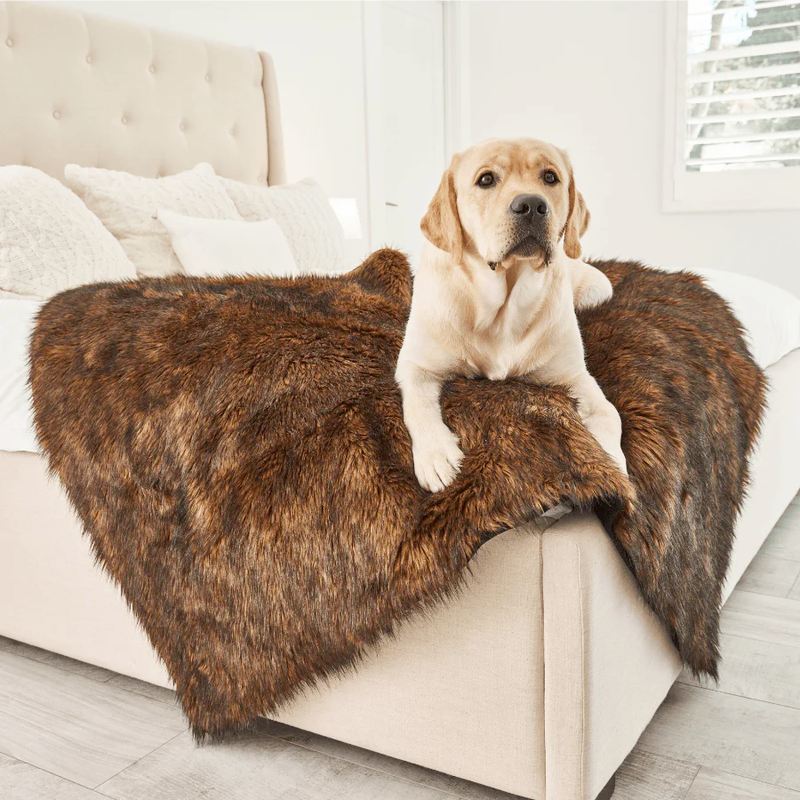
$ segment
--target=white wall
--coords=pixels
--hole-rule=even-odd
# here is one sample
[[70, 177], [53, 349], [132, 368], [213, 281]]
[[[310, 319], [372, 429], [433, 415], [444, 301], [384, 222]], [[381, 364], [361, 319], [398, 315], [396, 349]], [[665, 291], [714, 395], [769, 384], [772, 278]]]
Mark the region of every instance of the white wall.
[[[310, 175], [316, 178], [330, 196], [357, 198], [363, 229], [368, 234], [367, 171], [365, 129], [362, 5], [356, 0], [301, 2], [278, 0], [267, 2], [236, 2], [221, 0], [202, 2], [138, 2], [106, 0], [85, 0], [61, 3], [82, 12], [109, 17], [196, 37], [270, 52], [275, 61], [281, 102], [289, 181], [294, 181]], [[367, 237], [362, 241], [348, 242], [350, 260], [355, 264], [367, 247]]]
[[471, 132], [474, 141], [493, 136], [527, 135], [551, 141], [569, 150], [575, 167], [577, 184], [585, 196], [594, 219], [584, 241], [589, 256], [637, 258], [653, 265], [726, 269], [762, 277], [800, 295], [800, 211], [773, 211], [665, 214], [661, 211], [664, 102], [664, 3], [660, 2], [474, 2], [470, 4]]

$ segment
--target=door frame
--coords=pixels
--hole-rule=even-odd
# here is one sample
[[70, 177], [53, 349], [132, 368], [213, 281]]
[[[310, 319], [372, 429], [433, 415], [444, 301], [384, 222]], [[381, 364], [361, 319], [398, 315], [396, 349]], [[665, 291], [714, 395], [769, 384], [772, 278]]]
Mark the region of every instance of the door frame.
[[[383, 107], [381, 41], [381, 2], [362, 0], [362, 35], [367, 186], [367, 218], [368, 242], [370, 253], [384, 245], [386, 236], [385, 191], [385, 153]], [[469, 145], [470, 136], [469, 35], [469, 4], [444, 0], [443, 5], [443, 47], [445, 156], [448, 160], [454, 153]]]

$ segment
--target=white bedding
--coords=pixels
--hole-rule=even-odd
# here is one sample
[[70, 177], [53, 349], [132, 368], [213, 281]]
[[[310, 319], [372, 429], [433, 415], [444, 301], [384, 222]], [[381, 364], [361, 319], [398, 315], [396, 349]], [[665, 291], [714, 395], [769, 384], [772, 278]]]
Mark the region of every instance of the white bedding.
[[800, 346], [800, 299], [773, 284], [748, 276], [732, 272], [709, 269], [690, 270], [703, 278], [707, 285], [725, 299], [743, 325], [754, 360], [763, 369], [778, 361], [788, 353]]
[[[778, 361], [789, 352], [800, 347], [800, 299], [777, 287], [752, 277], [716, 270], [694, 270], [729, 303], [745, 328], [753, 356], [760, 367], [765, 368]], [[39, 452], [32, 424], [31, 398], [27, 383], [28, 371], [28, 344], [36, 315], [44, 300], [10, 298], [4, 292], [0, 296], [0, 450]]]
[[10, 299], [5, 293], [0, 299], [0, 449], [8, 451], [24, 451], [39, 452], [33, 429], [30, 391], [28, 384], [28, 347], [37, 312], [46, 301], [39, 299]]

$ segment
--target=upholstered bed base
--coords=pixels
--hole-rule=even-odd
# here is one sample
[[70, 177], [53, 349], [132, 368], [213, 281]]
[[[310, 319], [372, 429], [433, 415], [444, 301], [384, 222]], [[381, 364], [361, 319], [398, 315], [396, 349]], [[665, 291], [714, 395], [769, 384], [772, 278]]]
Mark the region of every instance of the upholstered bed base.
[[[288, 724], [537, 800], [594, 800], [631, 749], [679, 673], [680, 661], [663, 628], [644, 604], [634, 580], [594, 515], [570, 515], [542, 534], [517, 528], [485, 544], [474, 560], [472, 574], [462, 595], [436, 612], [405, 622], [394, 639], [384, 642], [357, 671], [308, 692], [277, 718]], [[0, 554], [0, 634], [161, 685], [169, 685], [168, 677], [116, 590], [95, 565], [59, 486], [47, 479], [43, 460], [35, 454], [0, 452]], [[800, 467], [800, 351], [795, 351], [767, 370], [772, 389], [762, 437], [753, 461], [753, 485], [739, 524], [726, 597], [797, 490]]]

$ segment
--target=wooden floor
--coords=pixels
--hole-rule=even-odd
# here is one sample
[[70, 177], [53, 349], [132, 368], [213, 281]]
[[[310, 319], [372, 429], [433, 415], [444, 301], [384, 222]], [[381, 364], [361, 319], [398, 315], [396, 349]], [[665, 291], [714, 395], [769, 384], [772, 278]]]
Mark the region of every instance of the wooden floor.
[[[0, 799], [5, 800], [196, 800], [274, 800], [444, 800], [455, 797], [471, 800], [511, 798], [505, 794], [265, 720], [258, 729], [226, 744], [195, 747], [171, 692], [0, 637]], [[615, 800], [800, 800], [800, 499], [796, 498], [768, 539], [724, 609], [722, 621], [724, 663], [717, 687], [701, 686], [685, 675], [680, 679], [618, 774]]]

